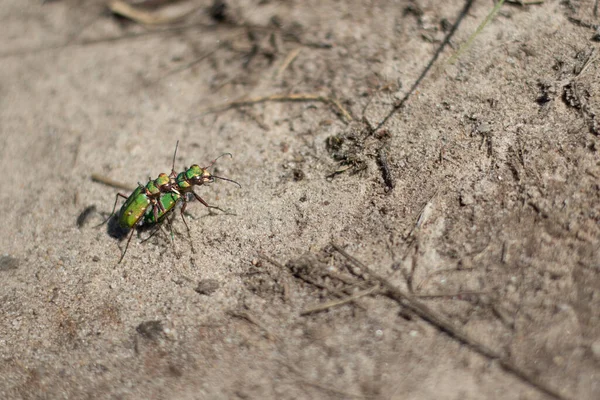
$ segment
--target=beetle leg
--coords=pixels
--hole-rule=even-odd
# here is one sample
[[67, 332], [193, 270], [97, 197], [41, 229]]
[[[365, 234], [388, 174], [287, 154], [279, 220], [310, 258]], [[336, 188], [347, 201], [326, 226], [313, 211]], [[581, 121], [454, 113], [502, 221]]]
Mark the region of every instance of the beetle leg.
[[191, 236], [189, 227], [186, 221], [184, 216], [184, 212], [187, 206], [187, 201], [184, 196], [183, 199], [182, 197], [183, 204], [180, 210], [180, 214], [185, 225], [187, 229], [188, 235], [190, 235], [190, 240], [191, 238]]
[[[173, 219], [175, 218], [175, 214], [173, 214], [173, 217], [169, 218], [167, 215], [167, 222], [169, 229], [169, 231], [173, 248], [174, 253], [177, 259], [178, 258], [179, 259], [181, 255], [180, 254], [177, 249], [174, 238], [173, 227], [172, 222], [173, 224]], [[162, 230], [162, 226], [161, 224], [161, 228]]]
[[158, 227], [151, 232], [148, 237], [140, 241], [142, 242], [139, 243], [144, 243], [152, 238], [160, 229], [160, 227]]
[[[156, 207], [155, 205], [152, 209], [153, 215], [154, 215], [154, 219], [155, 223], [158, 223], [158, 213], [156, 209]], [[157, 203], [158, 204], [160, 209], [161, 209], [161, 212], [165, 213], [165, 209], [164, 208], [160, 202], [159, 200]]]
[[[156, 208], [156, 206], [160, 209], [163, 214], [166, 212], [164, 207], [161, 202], [159, 197], [159, 199], [158, 200], [154, 200], [153, 205], [154, 205], [153, 210], [157, 209]], [[158, 222], [156, 211], [154, 211], [155, 213], [155, 221]]]
[[119, 258], [118, 264], [120, 264], [124, 257], [128, 248], [130, 242], [132, 238], [133, 234], [135, 230], [135, 228], [133, 228], [132, 227], [131, 232], [127, 241], [126, 246], [122, 254], [120, 260]]
[[196, 251], [194, 247], [193, 242], [188, 224], [187, 223], [184, 216], [184, 212], [187, 206], [187, 201], [184, 196], [183, 199], [183, 204], [180, 210], [180, 213], [183, 221], [187, 229], [188, 236], [190, 244], [191, 249], [193, 254], [196, 254]]
[[226, 213], [226, 211], [217, 206], [212, 206], [210, 205], [198, 195], [195, 191], [191, 190], [191, 192], [198, 201], [208, 208], [215, 209], [217, 209], [225, 213]]
[[115, 201], [112, 212], [111, 213], [107, 219], [106, 219], [101, 223], [95, 226], [98, 227], [105, 224], [106, 224], [115, 213], [116, 207], [118, 200], [119, 196], [124, 198], [125, 199], [129, 198], [125, 195], [121, 193], [117, 193], [115, 197]]

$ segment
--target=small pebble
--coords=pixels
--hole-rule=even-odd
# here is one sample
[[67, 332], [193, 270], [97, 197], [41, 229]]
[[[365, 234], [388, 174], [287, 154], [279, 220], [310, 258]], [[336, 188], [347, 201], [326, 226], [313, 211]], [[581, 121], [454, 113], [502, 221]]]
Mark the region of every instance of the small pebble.
[[472, 194], [473, 193], [463, 191], [460, 195], [460, 205], [462, 206], [466, 206], [470, 205], [474, 203], [474, 198]]
[[591, 347], [592, 353], [597, 360], [600, 361], [600, 340], [596, 340], [596, 341], [592, 343]]
[[198, 293], [202, 295], [210, 295], [216, 291], [219, 287], [219, 283], [215, 280], [211, 279], [207, 279], [200, 282], [195, 290]]
[[16, 258], [6, 254], [1, 256], [0, 257], [0, 272], [5, 271], [12, 270], [17, 268], [19, 264], [19, 260]]

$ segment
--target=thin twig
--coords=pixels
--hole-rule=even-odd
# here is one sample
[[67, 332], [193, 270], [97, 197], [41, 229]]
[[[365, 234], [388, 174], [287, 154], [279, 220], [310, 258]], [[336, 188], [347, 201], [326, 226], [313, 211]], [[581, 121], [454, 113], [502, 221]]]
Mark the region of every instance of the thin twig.
[[[166, 78], [176, 74], [187, 70], [195, 66], [204, 60], [213, 55], [222, 47], [226, 40], [219, 40], [219, 42], [200, 56], [189, 62], [181, 66], [175, 68], [167, 72], [158, 78], [155, 82], [158, 82]], [[227, 41], [228, 40], [233, 40], [246, 34], [245, 32], [228, 37]]]
[[300, 52], [302, 48], [298, 47], [290, 52], [287, 56], [278, 70], [276, 74], [276, 79], [277, 81], [281, 80], [282, 76], [284, 72], [289, 66], [293, 62]]
[[395, 113], [404, 107], [404, 105], [415, 91], [432, 67], [452, 38], [465, 16], [467, 15], [471, 8], [475, 0], [467, 0], [456, 21], [428, 63], [410, 89], [405, 95], [393, 108], [374, 129], [375, 131], [380, 129]]
[[524, 6], [531, 5], [542, 4], [546, 1], [544, 0], [506, 0], [506, 3], [516, 4], [517, 5]]
[[[309, 284], [318, 288], [327, 291], [331, 295], [340, 298], [345, 298], [347, 289], [348, 290], [352, 288], [346, 287], [341, 289], [337, 289], [333, 288], [314, 279], [310, 276], [306, 274], [293, 274], [293, 276]], [[263, 253], [259, 253], [258, 256], [263, 259], [281, 269], [287, 269], [289, 272], [289, 269], [277, 261], [270, 258]], [[354, 303], [359, 309], [366, 310], [363, 306], [357, 302]], [[341, 280], [339, 276], [336, 276], [336, 278]]]
[[428, 221], [430, 217], [431, 210], [433, 206], [433, 202], [439, 191], [439, 188], [429, 199], [425, 205], [421, 209], [414, 226], [409, 235], [409, 238], [412, 233], [416, 230], [420, 229], [422, 225]]
[[162, 9], [157, 11], [148, 11], [137, 8], [121, 0], [113, 0], [108, 3], [109, 10], [113, 13], [129, 19], [143, 25], [154, 25], [167, 24], [179, 21], [199, 8], [196, 6], [191, 6], [187, 5], [186, 8], [177, 15], [167, 15], [166, 10]]
[[296, 94], [278, 94], [248, 98], [244, 98], [236, 100], [216, 106], [210, 107], [201, 111], [202, 114], [207, 113], [212, 113], [222, 111], [229, 109], [271, 101], [286, 102], [306, 102], [317, 101], [334, 106], [338, 111], [346, 122], [352, 121], [353, 119], [349, 112], [340, 104], [338, 100], [318, 94], [304, 93], [298, 93]]
[[301, 316], [310, 314], [320, 312], [352, 302], [362, 297], [370, 295], [375, 293], [379, 291], [380, 287], [378, 285], [357, 293], [351, 296], [347, 297], [343, 299], [332, 301], [322, 304], [315, 305], [307, 308], [300, 312]]
[[39, 47], [31, 48], [24, 48], [6, 51], [0, 53], [0, 58], [4, 58], [14, 56], [20, 56], [29, 54], [33, 54], [73, 47], [81, 47], [99, 44], [123, 41], [128, 40], [169, 33], [175, 33], [198, 28], [214, 29], [212, 25], [207, 25], [196, 23], [183, 25], [171, 26], [154, 30], [150, 30], [142, 32], [128, 33], [124, 35], [94, 38], [77, 41], [69, 41], [65, 43], [55, 44], [45, 44]]
[[596, 49], [592, 48], [590, 53], [583, 65], [579, 71], [576, 75], [573, 80], [578, 78], [584, 74], [584, 73], [595, 60], [597, 56], [596, 53]]
[[109, 186], [121, 189], [128, 190], [135, 190], [136, 187], [131, 186], [111, 179], [102, 175], [96, 173], [92, 173], [91, 175], [91, 179], [96, 182], [102, 183]]
[[420, 317], [451, 337], [466, 345], [478, 353], [491, 360], [497, 360], [504, 370], [512, 374], [542, 392], [556, 399], [567, 399], [561, 393], [556, 390], [551, 388], [530, 374], [524, 371], [509, 360], [502, 354], [471, 337], [444, 316], [436, 313], [427, 306], [416, 299], [393, 284], [386, 278], [377, 274], [358, 260], [350, 255], [338, 245], [331, 243], [332, 247], [356, 266], [360, 268], [364, 271], [373, 279], [379, 282], [387, 291], [388, 296]]
[[378, 162], [381, 169], [382, 175], [383, 180], [386, 187], [389, 190], [393, 189], [395, 186], [394, 180], [388, 164], [387, 159], [386, 152], [384, 148], [380, 148], [378, 152]]
[[264, 254], [265, 253], [259, 252], [261, 253], [258, 253], [259, 258], [261, 258], [270, 263], [281, 269], [285, 269], [285, 268], [282, 264], [275, 260], [271, 258]]
[[244, 311], [230, 311], [229, 314], [233, 317], [243, 319], [247, 321], [256, 326], [263, 331], [265, 335], [269, 340], [276, 341], [280, 341], [280, 339], [274, 334], [260, 321], [252, 315]]
[[427, 299], [444, 298], [448, 298], [462, 296], [477, 296], [486, 295], [490, 292], [474, 291], [466, 291], [464, 292], [447, 293], [421, 294], [414, 294], [415, 298]]
[[[326, 290], [330, 292], [335, 292], [331, 288], [325, 285], [320, 283], [310, 277], [303, 274], [297, 274], [295, 276], [307, 283], [312, 285], [318, 288]], [[288, 269], [283, 265], [275, 260], [270, 258], [263, 253], [259, 253], [258, 256], [272, 264], [281, 269]]]
[[584, 20], [572, 17], [567, 17], [568, 20], [578, 26], [586, 28], [597, 29], [598, 25], [585, 21]]
[[500, 0], [492, 9], [488, 14], [484, 20], [477, 28], [469, 37], [465, 43], [463, 43], [455, 53], [448, 61], [448, 64], [453, 64], [466, 50], [470, 48], [474, 40], [491, 20], [499, 10], [502, 6], [505, 0]]
[[282, 364], [286, 366], [287, 368], [298, 376], [297, 380], [301, 382], [319, 389], [335, 394], [344, 398], [369, 398], [370, 396], [355, 394], [339, 390], [332, 387], [328, 386], [309, 380], [303, 376], [302, 371], [292, 364], [282, 361]]
[[263, 118], [260, 117], [250, 110], [246, 109], [241, 109], [240, 112], [246, 115], [255, 122], [262, 129], [266, 131], [270, 131], [270, 126], [264, 122]]
[[324, 385], [307, 379], [305, 378], [300, 379], [303, 383], [321, 390], [326, 391], [338, 396], [342, 396], [342, 398], [369, 398], [369, 396], [342, 391], [329, 386]]

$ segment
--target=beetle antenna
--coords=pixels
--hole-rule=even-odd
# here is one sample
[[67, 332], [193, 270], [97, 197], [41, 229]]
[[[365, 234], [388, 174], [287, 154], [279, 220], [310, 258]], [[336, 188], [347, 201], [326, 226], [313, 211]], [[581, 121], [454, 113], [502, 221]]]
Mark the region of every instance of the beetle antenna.
[[235, 184], [240, 188], [241, 188], [241, 185], [237, 182], [231, 179], [226, 178], [213, 175], [210, 176], [213, 178], [214, 178], [226, 181], [231, 182]]
[[174, 175], [175, 173], [174, 167], [176, 156], [177, 151], [179, 142], [179, 140], [177, 140], [175, 149], [172, 164], [172, 170], [171, 174]]
[[203, 169], [207, 169], [213, 166], [216, 162], [216, 161], [222, 157], [227, 155], [231, 157], [231, 158], [233, 157], [231, 153], [224, 153], [222, 154], [213, 160], [211, 162], [208, 166], [203, 168]]

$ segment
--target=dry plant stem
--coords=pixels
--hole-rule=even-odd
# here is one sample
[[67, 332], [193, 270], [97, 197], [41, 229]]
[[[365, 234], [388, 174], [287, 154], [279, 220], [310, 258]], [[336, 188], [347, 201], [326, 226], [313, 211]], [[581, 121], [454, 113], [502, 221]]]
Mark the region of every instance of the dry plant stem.
[[376, 293], [380, 291], [380, 287], [376, 286], [371, 288], [357, 293], [344, 299], [337, 300], [309, 307], [302, 311], [301, 311], [300, 315], [306, 315], [323, 311], [349, 303], [354, 301], [362, 297], [370, 295]]
[[[223, 46], [224, 39], [203, 54], [195, 59], [181, 66], [167, 72], [156, 80], [155, 83], [157, 83], [162, 80], [166, 78], [176, 74], [187, 70], [191, 68], [213, 55]], [[246, 34], [246, 32], [230, 36], [228, 40], [235, 39], [242, 36]]]
[[259, 258], [261, 258], [270, 263], [283, 270], [285, 268], [282, 264], [275, 260], [269, 257], [268, 256], [261, 252], [258, 253]]
[[331, 243], [333, 248], [355, 265], [363, 270], [373, 279], [381, 284], [382, 288], [386, 290], [388, 296], [394, 300], [451, 337], [466, 345], [478, 353], [492, 360], [496, 360], [502, 366], [504, 370], [516, 376], [528, 384], [542, 392], [556, 399], [563, 400], [568, 399], [557, 391], [549, 387], [505, 358], [504, 355], [490, 348], [467, 335], [463, 330], [457, 327], [449, 320], [445, 317], [436, 313], [424, 304], [394, 285], [387, 279], [375, 273], [355, 258], [350, 255], [338, 245]]
[[[359, 283], [353, 284], [349, 286], [345, 286], [338, 289], [330, 290], [330, 294], [339, 298], [342, 299], [345, 297], [354, 295], [355, 294], [354, 290], [358, 289], [367, 290], [364, 288], [373, 286], [367, 282], [361, 282]], [[363, 309], [365, 309], [359, 303], [355, 302], [356, 305]]]
[[108, 7], [111, 12], [141, 24], [146, 25], [152, 25], [167, 24], [177, 22], [197, 9], [197, 7], [193, 7], [192, 9], [182, 11], [179, 15], [171, 16], [163, 14], [162, 10], [151, 12], [135, 8], [131, 5], [121, 0], [114, 0], [109, 2]]
[[[311, 278], [302, 274], [296, 275], [298, 278], [305, 282], [318, 288], [326, 290], [333, 293], [335, 291], [323, 284], [322, 284]], [[283, 270], [287, 268], [277, 261], [272, 259], [261, 253], [259, 253], [259, 257], [269, 262], [274, 265]]]
[[350, 276], [346, 276], [343, 274], [339, 272], [331, 271], [323, 271], [324, 275], [329, 276], [329, 277], [340, 281], [343, 283], [350, 285], [354, 284], [355, 282], [354, 278]]
[[242, 109], [239, 111], [243, 114], [247, 116], [255, 122], [262, 129], [266, 131], [269, 131], [270, 129], [269, 125], [266, 124], [263, 119], [250, 110], [246, 109]]
[[473, 291], [467, 291], [465, 292], [448, 293], [428, 294], [412, 294], [416, 298], [427, 299], [444, 298], [448, 298], [462, 296], [480, 296], [489, 294], [489, 292]]
[[92, 173], [91, 175], [91, 179], [96, 182], [97, 182], [116, 188], [133, 191], [136, 188], [131, 186], [111, 179], [102, 175], [96, 173]]
[[47, 52], [50, 52], [66, 48], [92, 46], [98, 44], [117, 42], [164, 34], [182, 32], [191, 29], [197, 29], [201, 27], [211, 28], [211, 26], [195, 23], [193, 24], [162, 27], [159, 29], [149, 30], [142, 32], [130, 33], [123, 35], [88, 39], [76, 41], [71, 41], [60, 44], [46, 44], [40, 47], [16, 49], [5, 52], [0, 52], [0, 59], [2, 58]]
[[584, 63], [580, 70], [576, 75], [569, 83], [582, 76], [593, 62], [596, 60], [596, 49], [593, 47], [590, 52], [590, 54]]
[[265, 325], [252, 315], [244, 311], [233, 311], [228, 313], [233, 317], [243, 319], [258, 327], [261, 331], [262, 330], [267, 338], [272, 341], [276, 341], [280, 342], [280, 339], [268, 329], [265, 326]]
[[305, 102], [316, 101], [331, 105], [336, 108], [346, 122], [354, 120], [347, 110], [335, 99], [317, 94], [303, 93], [299, 93], [297, 94], [279, 94], [249, 98], [244, 98], [206, 109], [201, 111], [201, 113], [211, 113], [244, 106], [271, 101], [288, 102]]
[[[346, 290], [348, 290], [348, 288], [339, 289], [333, 288], [325, 284], [323, 284], [312, 278], [308, 276], [301, 274], [303, 275], [296, 275], [296, 277], [303, 281], [320, 289], [326, 290], [330, 295], [343, 299], [347, 294]], [[363, 310], [367, 309], [359, 303], [354, 301], [355, 306]]]
[[467, 0], [456, 21], [426, 66], [410, 89], [406, 94], [393, 108], [374, 129], [376, 131], [386, 124], [389, 119], [398, 111], [403, 108], [404, 105], [415, 91], [425, 77], [429, 72], [433, 65], [439, 57], [442, 52], [449, 43], [464, 18], [470, 10], [474, 0]]
[[276, 79], [277, 81], [281, 80], [282, 76], [285, 71], [291, 64], [296, 58], [300, 52], [302, 48], [298, 47], [290, 52], [278, 70], [276, 75]]
[[325, 391], [330, 392], [339, 396], [342, 396], [342, 398], [369, 398], [367, 396], [345, 392], [331, 387], [314, 382], [304, 378], [302, 371], [297, 368], [293, 365], [286, 362], [282, 362], [288, 369], [298, 376], [297, 380], [301, 382], [319, 389]]
[[192, 29], [196, 29], [203, 28], [214, 32], [218, 32], [226, 29], [228, 33], [232, 30], [245, 30], [250, 29], [262, 31], [273, 31], [273, 28], [247, 24], [241, 25], [221, 24], [217, 26], [213, 24], [206, 24], [195, 22], [188, 24], [161, 26], [141, 32], [129, 33], [122, 35], [85, 39], [76, 41], [70, 40], [66, 42], [57, 44], [45, 44], [41, 46], [32, 48], [21, 48], [4, 52], [0, 52], [0, 59], [10, 57], [49, 52], [72, 47], [85, 47], [100, 44], [133, 40], [152, 36], [168, 34], [174, 34]]
[[453, 56], [448, 60], [448, 64], [453, 64], [465, 51], [471, 47], [474, 40], [491, 20], [499, 10], [502, 6], [505, 0], [500, 0], [492, 9], [488, 14], [485, 19], [477, 28], [474, 33], [470, 35], [466, 42], [462, 44]]
[[306, 384], [314, 387], [321, 390], [326, 391], [339, 396], [342, 396], [342, 398], [368, 398], [367, 396], [346, 392], [327, 386], [302, 378], [301, 381]]
[[385, 149], [380, 148], [378, 152], [378, 162], [381, 170], [384, 183], [389, 190], [393, 189], [395, 185], [393, 177], [388, 165], [386, 153]]
[[[319, 282], [311, 277], [304, 274], [294, 274], [295, 277], [317, 288], [325, 290], [330, 294], [337, 297], [342, 298], [344, 297], [344, 290], [349, 288], [344, 288], [340, 290], [330, 287], [329, 286]], [[262, 253], [259, 253], [259, 257], [269, 262], [274, 265], [283, 270], [287, 268], [277, 261], [270, 258]], [[366, 308], [356, 302], [355, 301], [355, 305], [360, 309], [364, 310]]]
[[543, 4], [545, 0], [506, 0], [507, 3], [510, 3], [520, 5], [522, 6], [539, 4]]

